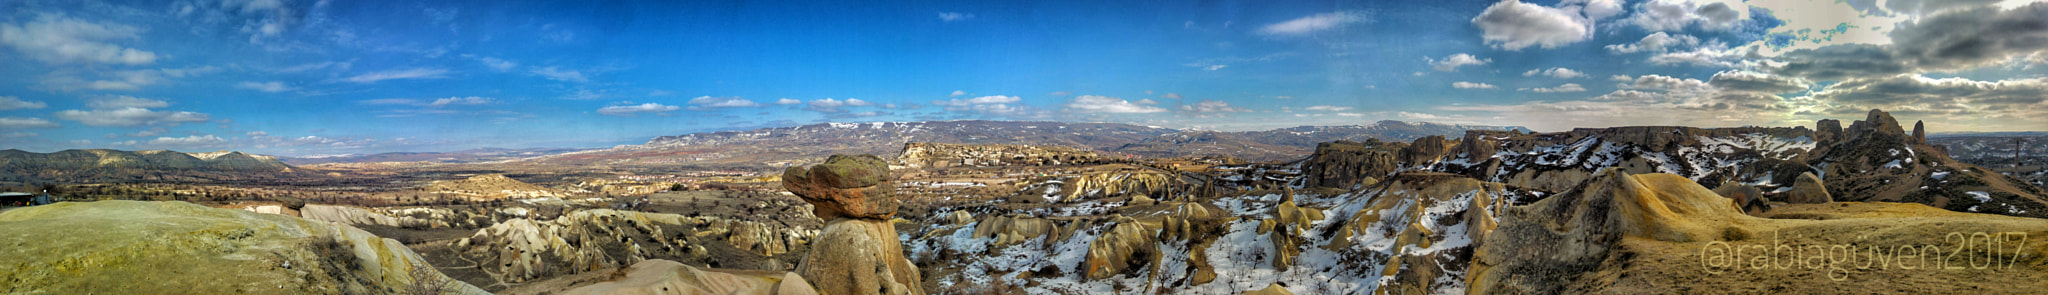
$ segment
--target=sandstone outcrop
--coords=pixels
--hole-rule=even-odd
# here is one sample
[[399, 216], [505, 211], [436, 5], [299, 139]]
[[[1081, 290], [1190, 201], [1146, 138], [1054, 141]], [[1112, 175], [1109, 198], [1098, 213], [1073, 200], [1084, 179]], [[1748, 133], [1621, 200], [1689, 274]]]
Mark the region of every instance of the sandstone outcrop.
[[1341, 141], [1318, 144], [1315, 153], [1303, 162], [1304, 170], [1303, 180], [1308, 187], [1323, 187], [1345, 189], [1350, 189], [1360, 185], [1372, 185], [1377, 178], [1382, 178], [1399, 168], [1395, 154], [1401, 149], [1399, 144], [1388, 145], [1375, 140], [1364, 143]]
[[552, 220], [510, 219], [480, 230], [470, 237], [458, 240], [451, 246], [465, 260], [478, 262], [480, 268], [500, 281], [513, 283], [528, 282], [564, 275], [626, 266], [647, 259], [661, 259], [709, 264], [716, 268], [786, 270], [819, 234], [816, 229], [773, 225], [708, 216], [690, 216], [605, 209], [572, 211]]
[[888, 183], [889, 173], [886, 163], [874, 155], [833, 155], [823, 163], [810, 168], [798, 167], [787, 168], [782, 178], [784, 187], [814, 206], [814, 216], [827, 221], [839, 218], [852, 218], [886, 220], [894, 216], [899, 204], [893, 193], [894, 187]]
[[1811, 173], [1802, 173], [1788, 191], [1779, 193], [1775, 199], [1789, 203], [1802, 204], [1808, 204], [1829, 203], [1834, 201], [1824, 183], [1815, 175]]
[[500, 174], [485, 174], [470, 177], [462, 180], [442, 181], [437, 181], [427, 186], [424, 190], [434, 193], [458, 195], [481, 199], [531, 198], [550, 197], [567, 197], [567, 194], [551, 189], [510, 178]]
[[925, 294], [918, 269], [904, 255], [895, 228], [886, 221], [849, 218], [829, 220], [815, 242], [813, 249], [796, 268], [796, 272], [825, 294]]
[[624, 275], [604, 282], [573, 288], [561, 294], [616, 294], [625, 295], [648, 294], [711, 295], [813, 295], [818, 294], [808, 283], [794, 273], [780, 272], [717, 270], [701, 269], [673, 261], [656, 259], [641, 261], [624, 270]]
[[816, 217], [826, 221], [812, 247], [795, 271], [825, 294], [925, 294], [920, 272], [905, 256], [896, 229], [889, 220], [895, 213], [899, 205], [892, 192], [887, 166], [880, 158], [872, 155], [833, 155], [823, 163], [810, 168], [794, 167], [786, 169], [783, 178], [784, 187], [815, 207]]
[[291, 294], [391, 294], [417, 289], [436, 289], [453, 294], [487, 294], [472, 285], [451, 281], [402, 244], [348, 226], [281, 215], [255, 213], [242, 210], [211, 208], [180, 202], [100, 201], [96, 202], [70, 202], [9, 210], [0, 214], [0, 244], [8, 245], [0, 254], [0, 293], [22, 294], [159, 293], [225, 294], [234, 293]]
[[1729, 181], [1725, 181], [1713, 190], [1716, 194], [1733, 200], [1738, 207], [1743, 211], [1751, 215], [1756, 215], [1761, 214], [1769, 209], [1767, 202], [1761, 189], [1750, 185]]
[[1058, 146], [1011, 145], [988, 144], [981, 145], [913, 142], [905, 144], [902, 153], [897, 157], [896, 161], [912, 168], [932, 168], [1013, 165], [1059, 165], [1095, 161], [1099, 156], [1095, 152], [1077, 148]]
[[[1943, 238], [1956, 239], [1952, 233], [1987, 232], [2001, 243], [2038, 243], [2048, 231], [2048, 220], [1950, 212], [1912, 203], [1873, 203], [1793, 204], [1776, 208], [1765, 219], [1740, 214], [1731, 202], [1689, 180], [1669, 174], [1628, 175], [1608, 168], [1579, 189], [1527, 205], [1509, 208], [1483, 246], [1474, 253], [1469, 292], [1483, 294], [1687, 293], [1692, 292], [1760, 293], [1881, 293], [1924, 294], [1962, 292], [2023, 293], [2048, 274], [2033, 266], [2041, 265], [2048, 250], [2008, 248], [1998, 252], [1961, 251], [1979, 255], [1977, 268], [1942, 265], [1944, 256], [1907, 252], [1905, 256], [1890, 256], [1903, 245], [1951, 249], [1962, 242], [1943, 243]], [[1993, 257], [2009, 267], [1996, 271], [1984, 257]]]

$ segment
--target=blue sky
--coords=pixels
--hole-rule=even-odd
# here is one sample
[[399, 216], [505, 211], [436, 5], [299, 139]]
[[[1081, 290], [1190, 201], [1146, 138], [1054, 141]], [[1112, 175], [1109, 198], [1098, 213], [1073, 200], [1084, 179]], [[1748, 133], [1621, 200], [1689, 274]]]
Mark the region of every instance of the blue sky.
[[954, 1], [680, 1], [449, 2], [244, 0], [202, 1], [9, 1], [0, 6], [0, 148], [48, 151], [75, 148], [237, 150], [283, 155], [455, 150], [480, 147], [590, 147], [638, 143], [655, 136], [824, 122], [909, 121], [969, 119], [1115, 122], [1189, 129], [1252, 130], [1308, 125], [1351, 125], [1383, 120], [1526, 126], [1542, 131], [1630, 125], [1809, 126], [1819, 118], [1858, 119], [1870, 108], [1883, 108], [1906, 120], [1926, 120], [1934, 131], [2048, 130], [2047, 32], [2048, 4], [2023, 1], [1345, 1], [1005, 1], [979, 4]]

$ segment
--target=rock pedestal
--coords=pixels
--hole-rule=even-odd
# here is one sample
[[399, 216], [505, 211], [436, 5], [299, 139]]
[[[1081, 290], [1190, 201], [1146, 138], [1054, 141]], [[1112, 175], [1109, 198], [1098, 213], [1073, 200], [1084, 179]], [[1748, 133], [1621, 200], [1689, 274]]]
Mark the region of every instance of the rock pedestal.
[[833, 155], [822, 164], [809, 168], [789, 167], [782, 178], [785, 188], [814, 206], [814, 214], [825, 221], [826, 225], [812, 244], [812, 250], [797, 267], [796, 272], [823, 294], [846, 295], [885, 294], [924, 294], [919, 271], [905, 256], [895, 228], [890, 222], [899, 204], [893, 195], [886, 163], [874, 155]]

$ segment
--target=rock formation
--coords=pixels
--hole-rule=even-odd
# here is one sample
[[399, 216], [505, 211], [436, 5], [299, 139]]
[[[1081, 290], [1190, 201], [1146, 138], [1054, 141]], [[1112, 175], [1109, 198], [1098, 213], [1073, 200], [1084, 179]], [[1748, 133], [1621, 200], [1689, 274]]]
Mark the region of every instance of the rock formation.
[[1924, 121], [1917, 121], [1917, 119], [1913, 127], [1911, 136], [1912, 144], [1927, 144], [1924, 123]]
[[1360, 185], [1369, 185], [1399, 168], [1394, 155], [1403, 146], [1398, 144], [1390, 145], [1373, 140], [1366, 143], [1339, 141], [1319, 144], [1313, 154], [1303, 162], [1304, 170], [1303, 178], [1307, 187], [1321, 187], [1347, 189]]
[[626, 266], [647, 259], [662, 259], [709, 264], [717, 268], [784, 270], [819, 233], [812, 228], [786, 227], [715, 217], [593, 209], [575, 211], [551, 220], [510, 219], [480, 230], [470, 237], [461, 239], [451, 245], [463, 259], [480, 262], [480, 267], [499, 281], [515, 283], [533, 281], [557, 276]]
[[872, 155], [833, 155], [823, 163], [810, 168], [792, 167], [787, 169], [782, 179], [784, 187], [813, 205], [817, 217], [824, 220], [826, 224], [814, 242], [812, 250], [797, 267], [795, 271], [825, 294], [925, 294], [919, 270], [906, 258], [894, 226], [889, 222], [899, 205], [893, 194], [888, 168], [880, 158]]
[[697, 294], [712, 295], [813, 295], [818, 294], [808, 283], [793, 273], [781, 272], [715, 270], [701, 269], [677, 262], [665, 260], [647, 260], [633, 264], [630, 268], [621, 270], [625, 274], [607, 281], [574, 288], [561, 293], [574, 295], [589, 294], [674, 294], [693, 295]]
[[451, 281], [402, 244], [347, 226], [280, 215], [255, 213], [242, 210], [211, 208], [180, 202], [100, 201], [96, 202], [70, 202], [9, 210], [0, 214], [0, 244], [9, 245], [0, 258], [0, 293], [20, 294], [161, 293], [219, 294], [238, 293], [317, 294], [390, 294], [419, 289], [434, 289], [453, 294], [487, 294], [472, 285]]
[[444, 181], [437, 181], [427, 186], [426, 190], [433, 193], [461, 195], [481, 199], [564, 197], [569, 195], [551, 189], [513, 179], [500, 174], [485, 174], [470, 177], [462, 180]]
[[981, 145], [912, 142], [905, 144], [902, 152], [895, 161], [914, 168], [940, 168], [960, 166], [1027, 165], [1059, 165], [1094, 161], [1099, 156], [1094, 152], [1076, 148], [1057, 146], [1011, 145], [986, 144]]
[[1829, 203], [1834, 201], [1824, 183], [1815, 175], [1811, 173], [1802, 173], [1788, 191], [1778, 193], [1775, 199], [1789, 203], [1800, 204], [1810, 204]]
[[128, 151], [102, 149], [68, 150], [50, 153], [38, 153], [8, 149], [0, 151], [0, 177], [16, 177], [35, 180], [77, 182], [121, 182], [145, 180], [206, 182], [213, 181], [278, 178], [295, 172], [294, 168], [270, 156], [254, 155], [231, 151], [204, 153], [187, 153], [164, 150]]
[[1769, 205], [1761, 189], [1750, 185], [1729, 181], [1725, 181], [1718, 186], [1713, 191], [1719, 195], [1731, 199], [1737, 207], [1746, 213], [1752, 215], [1759, 215], [1769, 210]]

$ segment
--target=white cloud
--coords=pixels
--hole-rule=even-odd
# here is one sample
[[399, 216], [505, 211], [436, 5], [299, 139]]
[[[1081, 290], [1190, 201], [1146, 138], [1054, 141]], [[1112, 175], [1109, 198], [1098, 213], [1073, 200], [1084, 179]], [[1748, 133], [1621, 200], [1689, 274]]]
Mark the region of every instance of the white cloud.
[[373, 83], [384, 80], [405, 79], [432, 79], [445, 78], [449, 71], [445, 69], [433, 68], [407, 68], [409, 69], [390, 70], [367, 73], [347, 78], [343, 81], [358, 83]]
[[1339, 116], [1352, 117], [1361, 117], [1365, 114], [1359, 113], [1353, 113], [1342, 112], [1338, 113], [1334, 113]]
[[217, 147], [227, 143], [225, 139], [210, 134], [208, 135], [194, 135], [183, 137], [159, 137], [145, 143], [150, 146], [167, 147], [191, 147], [195, 148], [202, 147]]
[[44, 84], [56, 88], [67, 90], [83, 89], [136, 91], [143, 87], [164, 82], [170, 78], [180, 78], [216, 72], [221, 69], [211, 66], [200, 66], [202, 67], [123, 70], [102, 74], [102, 78], [112, 78], [105, 80], [87, 80], [76, 76], [65, 74], [57, 74], [45, 79]]
[[955, 97], [962, 96], [968, 94], [963, 90], [957, 90], [950, 93], [949, 97]]
[[721, 97], [702, 96], [688, 100], [689, 110], [710, 110], [718, 108], [760, 107], [764, 105], [757, 102], [739, 97]]
[[[1624, 22], [1633, 24], [1651, 31], [1678, 31], [1697, 23], [1701, 28], [1709, 30], [1726, 30], [1734, 28], [1743, 20], [1748, 18], [1748, 5], [1739, 0], [1653, 0], [1637, 4], [1635, 14]], [[1780, 14], [1786, 16], [1791, 16], [1794, 14]]]
[[1597, 20], [1604, 19], [1621, 14], [1624, 10], [1623, 4], [1621, 0], [1566, 0], [1559, 3], [1560, 7], [1581, 6], [1584, 14], [1591, 19]]
[[311, 63], [281, 68], [274, 70], [275, 72], [286, 73], [294, 73], [331, 68], [339, 70], [346, 70], [352, 66], [352, 64], [348, 62], [335, 62], [330, 61], [326, 62]]
[[572, 70], [563, 70], [553, 66], [543, 67], [533, 68], [530, 72], [533, 74], [538, 75], [550, 80], [569, 82], [588, 82], [588, 80], [583, 74], [578, 71]]
[[967, 99], [954, 99], [942, 101], [932, 101], [932, 105], [947, 106], [963, 106], [977, 104], [1003, 104], [1016, 103], [1021, 101], [1021, 97], [996, 95], [997, 96], [984, 96]]
[[90, 100], [88, 104], [91, 108], [98, 109], [142, 108], [161, 108], [170, 106], [168, 102], [161, 100], [134, 97], [130, 96], [110, 96]]
[[1072, 99], [1064, 106], [1067, 111], [1086, 113], [1151, 113], [1166, 112], [1167, 110], [1163, 108], [1142, 105], [1118, 98], [1094, 95], [1081, 95]]
[[46, 103], [35, 101], [26, 101], [13, 96], [0, 96], [0, 110], [27, 109], [38, 109], [46, 107]]
[[801, 104], [802, 102], [801, 100], [786, 98], [780, 98], [773, 104], [780, 105], [788, 105]]
[[1259, 29], [1257, 33], [1272, 36], [1299, 36], [1332, 29], [1349, 24], [1367, 22], [1371, 21], [1370, 17], [1361, 12], [1346, 11], [1334, 12], [1317, 14], [1268, 25]]
[[1398, 116], [1404, 119], [1415, 120], [1439, 120], [1446, 119], [1446, 117], [1438, 115], [1425, 113], [1397, 112], [1397, 116]]
[[481, 105], [494, 103], [496, 100], [492, 98], [471, 96], [472, 97], [452, 97], [437, 99], [427, 105], [437, 107], [451, 105]]
[[1459, 81], [1452, 83], [1452, 87], [1460, 89], [1493, 89], [1497, 87], [1491, 84]]
[[1306, 108], [1306, 110], [1315, 111], [1345, 111], [1353, 109], [1352, 107], [1346, 107], [1326, 105], [1317, 105]]
[[1522, 74], [1526, 77], [1540, 75], [1563, 79], [1569, 79], [1573, 78], [1586, 77], [1584, 73], [1565, 68], [1558, 67], [1560, 68], [1542, 69], [1533, 69]]
[[493, 57], [487, 57], [468, 54], [463, 54], [461, 57], [473, 59], [488, 67], [500, 72], [510, 71], [519, 65], [515, 62]]
[[1546, 50], [1590, 39], [1593, 33], [1593, 21], [1580, 15], [1575, 11], [1524, 3], [1514, 0], [1508, 0], [1494, 4], [1470, 21], [1482, 30], [1482, 38], [1485, 43], [1499, 49], [1515, 51], [1531, 46], [1540, 46]]
[[281, 92], [294, 90], [294, 88], [277, 81], [261, 82], [246, 81], [236, 84], [238, 88], [248, 89], [266, 92]]
[[679, 110], [680, 107], [655, 103], [646, 103], [637, 105], [621, 105], [604, 107], [596, 111], [603, 115], [630, 117], [645, 113], [660, 113]]
[[91, 63], [137, 65], [152, 64], [158, 57], [154, 53], [107, 43], [112, 40], [132, 40], [140, 38], [141, 29], [121, 24], [98, 23], [52, 14], [41, 14], [32, 21], [21, 24], [0, 24], [0, 43], [13, 48], [30, 58], [53, 64], [72, 63]]
[[1168, 93], [1161, 96], [1162, 98], [1175, 99], [1184, 99], [1184, 96], [1180, 94], [1176, 93]]
[[10, 132], [12, 133], [0, 134], [0, 138], [11, 138], [32, 137], [39, 136], [40, 134], [32, 132]]
[[1441, 60], [1425, 57], [1425, 61], [1432, 66], [1435, 70], [1449, 72], [1456, 71], [1457, 68], [1463, 66], [1475, 66], [1484, 65], [1491, 62], [1491, 58], [1483, 59], [1479, 59], [1472, 55], [1463, 53], [1459, 53], [1448, 56]]
[[1695, 46], [1702, 41], [1698, 38], [1690, 35], [1678, 34], [1674, 35], [1663, 32], [1655, 32], [1632, 44], [1615, 44], [1604, 46], [1609, 51], [1616, 54], [1624, 54], [1642, 52], [1653, 52], [1660, 53], [1683, 47]]
[[84, 110], [67, 110], [54, 113], [57, 118], [79, 122], [91, 126], [132, 126], [165, 124], [170, 125], [192, 122], [205, 122], [210, 120], [210, 115], [200, 113], [180, 111], [155, 111], [143, 108], [132, 107], [123, 108]]
[[827, 113], [835, 113], [844, 112], [843, 107], [862, 106], [869, 106], [874, 105], [874, 103], [854, 98], [841, 100], [830, 98], [813, 100], [808, 102], [805, 109], [815, 111]]
[[247, 135], [245, 136], [260, 138], [261, 137], [265, 137], [269, 135], [267, 132], [263, 131], [251, 131], [244, 134]]
[[1195, 114], [1199, 117], [1205, 117], [1216, 113], [1239, 112], [1245, 112], [1250, 111], [1247, 109], [1235, 107], [1224, 101], [1210, 100], [1205, 99], [1192, 104], [1184, 105], [1180, 107], [1181, 111]]
[[1518, 91], [1525, 91], [1541, 93], [1557, 93], [1580, 92], [1587, 91], [1584, 87], [1575, 83], [1566, 83], [1556, 87], [1544, 88], [1519, 88]]
[[953, 12], [939, 12], [938, 16], [942, 21], [949, 22], [960, 21], [972, 19], [975, 17], [973, 14]]
[[62, 127], [62, 125], [40, 118], [6, 117], [0, 117], [0, 128], [9, 129], [44, 128], [55, 128]]

